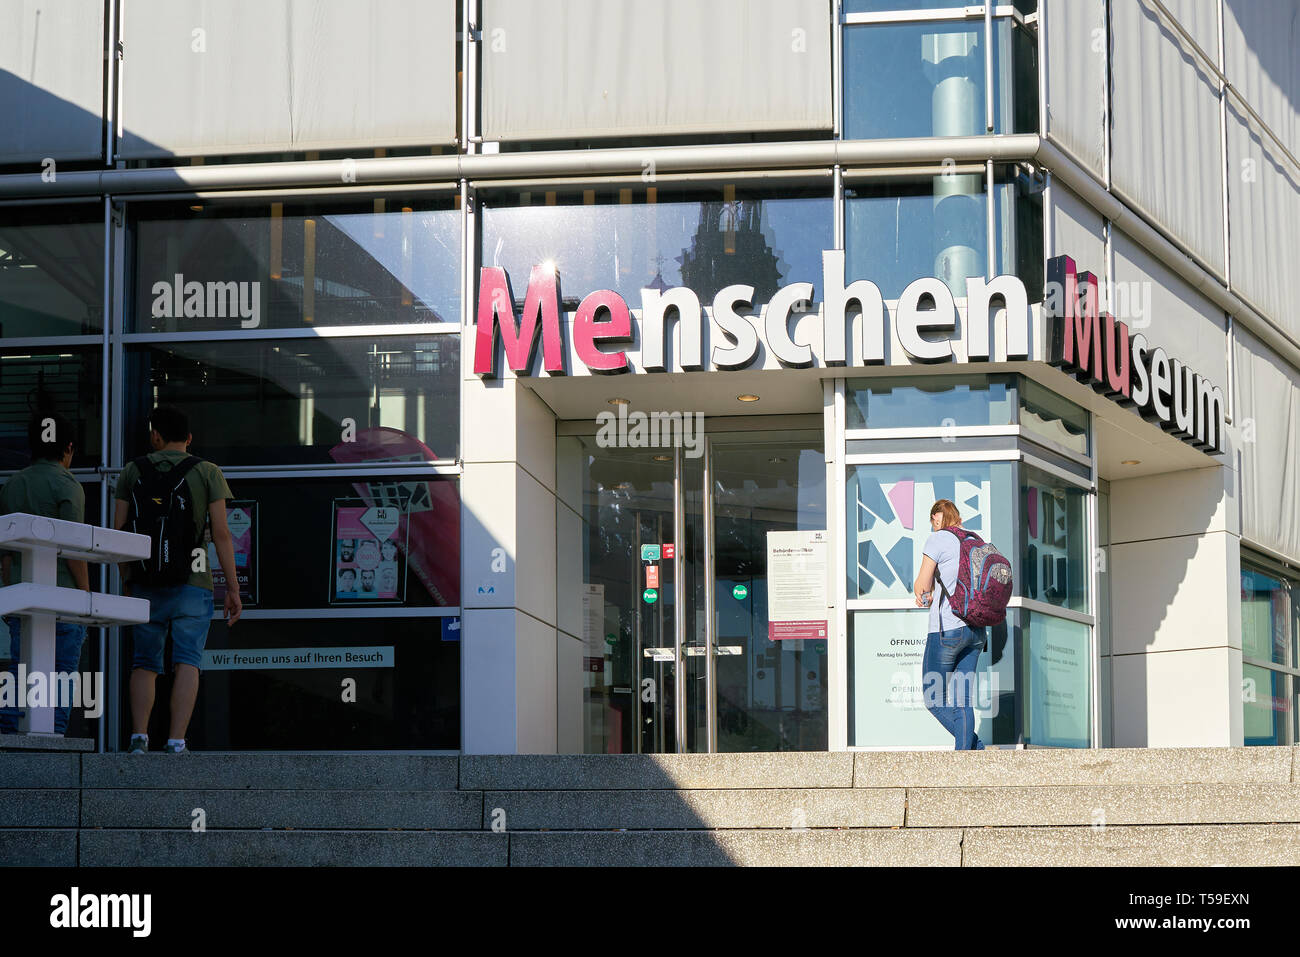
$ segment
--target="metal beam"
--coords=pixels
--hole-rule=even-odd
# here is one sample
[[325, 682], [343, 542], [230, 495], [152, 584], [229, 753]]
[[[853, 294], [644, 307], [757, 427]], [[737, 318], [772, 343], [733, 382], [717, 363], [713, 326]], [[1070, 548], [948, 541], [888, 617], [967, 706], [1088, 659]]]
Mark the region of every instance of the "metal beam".
[[1037, 134], [941, 137], [846, 141], [824, 140], [792, 142], [626, 148], [596, 150], [395, 157], [367, 157], [310, 161], [62, 172], [55, 182], [44, 182], [40, 172], [0, 176], [0, 198], [188, 193], [226, 189], [355, 188], [360, 192], [377, 184], [447, 182], [565, 176], [639, 175], [652, 168], [657, 173], [885, 165], [954, 162], [1015, 161], [1031, 158], [1040, 145]]

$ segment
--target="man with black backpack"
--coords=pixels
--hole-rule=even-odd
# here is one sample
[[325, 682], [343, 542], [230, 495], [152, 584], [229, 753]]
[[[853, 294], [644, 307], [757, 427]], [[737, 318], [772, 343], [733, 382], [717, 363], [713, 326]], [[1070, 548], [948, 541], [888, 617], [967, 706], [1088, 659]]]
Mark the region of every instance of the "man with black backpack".
[[[133, 730], [129, 751], [140, 754], [148, 750], [148, 723], [153, 709], [156, 677], [162, 672], [165, 640], [169, 627], [173, 638], [173, 681], [170, 734], [165, 750], [175, 753], [185, 752], [185, 736], [197, 696], [200, 664], [214, 607], [212, 575], [207, 566], [206, 532], [212, 539], [227, 582], [236, 583], [233, 542], [226, 518], [226, 502], [233, 496], [218, 466], [187, 453], [192, 440], [186, 416], [177, 409], [159, 406], [150, 414], [150, 440], [155, 451], [132, 461], [122, 471], [116, 489], [115, 527], [151, 536], [151, 558], [121, 566], [129, 594], [150, 600], [150, 622], [134, 627], [134, 653], [130, 687]], [[243, 610], [237, 586], [226, 589], [225, 610], [227, 625], [234, 625]]]

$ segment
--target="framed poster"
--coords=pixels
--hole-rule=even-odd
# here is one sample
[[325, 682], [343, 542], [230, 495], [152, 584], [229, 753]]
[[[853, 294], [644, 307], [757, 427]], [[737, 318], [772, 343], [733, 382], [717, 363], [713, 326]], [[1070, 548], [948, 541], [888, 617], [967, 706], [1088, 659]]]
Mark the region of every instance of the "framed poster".
[[405, 601], [407, 556], [406, 534], [408, 526], [401, 509], [390, 505], [367, 505], [360, 499], [335, 499], [333, 510], [330, 603], [336, 605], [400, 604]]
[[808, 638], [825, 640], [827, 636], [827, 552], [828, 536], [826, 530], [801, 530], [797, 531], [771, 531], [767, 532], [768, 640], [799, 639]]
[[[230, 500], [227, 509], [227, 523], [232, 536], [235, 568], [241, 600], [244, 606], [255, 606], [258, 602], [258, 503], [254, 500]], [[210, 540], [207, 544], [209, 567], [212, 573], [214, 605], [218, 608], [223, 606], [228, 585], [214, 544]]]

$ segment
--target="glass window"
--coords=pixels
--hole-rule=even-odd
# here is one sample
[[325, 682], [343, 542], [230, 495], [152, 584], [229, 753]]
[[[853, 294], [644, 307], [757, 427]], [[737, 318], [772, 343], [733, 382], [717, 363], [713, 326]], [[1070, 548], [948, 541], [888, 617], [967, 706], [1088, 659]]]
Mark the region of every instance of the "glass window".
[[[849, 611], [849, 745], [855, 747], [953, 747], [953, 736], [925, 708], [923, 662], [928, 613], [917, 608]], [[989, 628], [987, 646], [978, 660], [973, 697], [977, 735], [987, 744], [1011, 744], [1016, 742], [1016, 705], [1014, 655], [1015, 613], [1012, 609], [1005, 624]]]
[[[990, 542], [1009, 543], [1012, 539], [1012, 463], [921, 463], [901, 465], [849, 465], [847, 472], [848, 559], [848, 599], [869, 598], [911, 599], [913, 582], [920, 568], [924, 543], [931, 533], [929, 515], [932, 504], [940, 498], [953, 501], [961, 513], [963, 526]], [[1010, 546], [1001, 549], [1015, 565]]]
[[1010, 425], [1015, 423], [1016, 384], [1013, 376], [979, 376], [975, 377], [905, 377], [849, 380], [847, 384], [846, 425], [847, 429], [938, 428], [963, 426]]
[[[949, 20], [849, 24], [843, 34], [845, 139], [859, 139], [982, 135], [988, 132], [985, 102], [985, 26], [982, 18], [960, 18]], [[1000, 18], [993, 23], [993, 133], [1034, 132], [1038, 129], [1037, 52], [1035, 38], [1010, 18]], [[859, 0], [846, 6], [846, 13], [876, 13], [907, 9], [962, 8], [965, 3], [899, 3]]]
[[[213, 620], [204, 654], [203, 683], [187, 739], [194, 750], [292, 751], [394, 749], [456, 750], [460, 747], [459, 618], [354, 618], [330, 620], [245, 619], [230, 629], [219, 619]], [[155, 707], [149, 731], [151, 739], [166, 740], [167, 707]], [[344, 700], [339, 688], [344, 676], [356, 680], [356, 700]], [[129, 738], [129, 710], [123, 706], [119, 747], [124, 748]], [[127, 669], [122, 669], [121, 701], [128, 701]], [[130, 656], [130, 629], [124, 629], [124, 656]], [[159, 688], [159, 701], [166, 701], [164, 689]]]
[[1091, 568], [1087, 524], [1087, 492], [1052, 475], [1028, 465], [1021, 465], [1020, 470], [1020, 486], [1022, 575], [1017, 580], [1017, 593], [1023, 597], [1087, 613]]
[[1250, 746], [1287, 745], [1286, 730], [1289, 723], [1287, 716], [1289, 701], [1285, 689], [1288, 676], [1281, 672], [1243, 663], [1243, 744]]
[[956, 298], [965, 298], [965, 279], [985, 276], [987, 245], [985, 177], [980, 173], [932, 177], [916, 182], [861, 185], [846, 189], [846, 277], [868, 278], [877, 285], [886, 300], [897, 300], [909, 283], [919, 278], [936, 277], [944, 279]]
[[1042, 301], [1044, 285], [1043, 196], [1046, 180], [1041, 174], [1032, 175], [1019, 166], [995, 167], [994, 203], [993, 207], [996, 243], [995, 274], [1017, 275], [1025, 285], [1029, 303]]
[[845, 139], [861, 139], [977, 135], [987, 133], [985, 107], [984, 21], [969, 20], [851, 25], [843, 29]]
[[1039, 130], [1038, 93], [1037, 39], [1030, 31], [1010, 18], [1001, 18], [994, 21], [993, 74], [994, 127], [996, 132], [1035, 133]]
[[1024, 699], [1024, 739], [1026, 743], [1043, 746], [1087, 748], [1091, 743], [1090, 700], [1091, 656], [1089, 625], [1050, 616], [1021, 610], [1025, 626], [1022, 687]]
[[[235, 562], [243, 599], [250, 608], [456, 607], [460, 602], [460, 502], [456, 477], [434, 478], [397, 474], [389, 477], [262, 479], [227, 476], [234, 499], [228, 503], [228, 516], [235, 541]], [[208, 549], [213, 570], [221, 569], [213, 549]]]
[[483, 216], [482, 264], [506, 268], [520, 310], [532, 266], [549, 261], [557, 265], [566, 309], [575, 309], [582, 296], [599, 289], [611, 289], [639, 308], [641, 289], [686, 286], [697, 293], [702, 305], [709, 306], [715, 293], [729, 284], [742, 283], [755, 287], [755, 305], [768, 302], [778, 288], [792, 281], [820, 282], [822, 250], [833, 247], [833, 211], [829, 193], [815, 190], [788, 192], [775, 196], [728, 185], [712, 190], [683, 191], [657, 187], [507, 194], [485, 200]]
[[378, 199], [365, 206], [314, 207], [278, 203], [246, 207], [168, 205], [143, 207], [135, 220], [135, 298], [128, 312], [128, 332], [174, 332], [460, 321], [460, 216], [449, 201]]
[[1020, 381], [1020, 424], [1027, 433], [1046, 439], [1071, 450], [1085, 455], [1089, 454], [1089, 416], [1087, 411], [1052, 392], [1034, 380], [1022, 377]]
[[0, 337], [26, 337], [94, 334], [103, 330], [104, 217], [102, 207], [59, 206], [46, 209], [24, 206], [0, 208]]
[[1242, 649], [1244, 657], [1288, 666], [1288, 650], [1293, 639], [1287, 599], [1289, 590], [1286, 582], [1243, 564], [1241, 576]]
[[0, 469], [21, 469], [30, 463], [27, 429], [33, 414], [50, 410], [60, 413], [72, 423], [75, 431], [73, 468], [92, 468], [100, 465], [102, 417], [103, 350], [97, 347], [26, 347], [0, 350], [0, 459]]
[[402, 461], [457, 458], [459, 429], [459, 337], [453, 333], [418, 337], [353, 337], [177, 343], [127, 347], [127, 456], [147, 453], [147, 415], [155, 403], [174, 404], [187, 412], [194, 437], [193, 452], [225, 466], [234, 465]]

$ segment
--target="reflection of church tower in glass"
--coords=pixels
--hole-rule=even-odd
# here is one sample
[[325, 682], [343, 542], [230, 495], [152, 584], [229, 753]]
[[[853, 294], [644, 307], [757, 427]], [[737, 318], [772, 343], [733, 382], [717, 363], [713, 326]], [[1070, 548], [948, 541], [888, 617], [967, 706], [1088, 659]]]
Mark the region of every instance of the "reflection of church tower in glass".
[[734, 188], [728, 186], [722, 202], [701, 203], [700, 223], [690, 245], [679, 257], [683, 285], [697, 293], [702, 304], [709, 304], [720, 289], [733, 284], [752, 285], [755, 290], [753, 303], [767, 303], [781, 284], [781, 270], [778, 254], [773, 250], [763, 229], [761, 199], [735, 199]]

